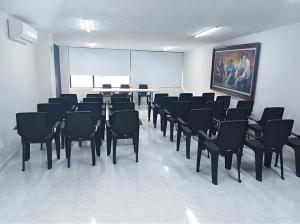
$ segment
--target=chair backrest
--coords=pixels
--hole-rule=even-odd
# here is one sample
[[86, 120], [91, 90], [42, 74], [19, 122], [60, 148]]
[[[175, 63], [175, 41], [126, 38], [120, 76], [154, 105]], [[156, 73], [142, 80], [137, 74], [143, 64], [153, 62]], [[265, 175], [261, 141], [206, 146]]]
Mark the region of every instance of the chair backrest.
[[49, 98], [48, 101], [50, 103], [55, 103], [60, 104], [62, 113], [63, 113], [63, 117], [68, 110], [69, 110], [69, 106], [68, 101], [66, 98]]
[[111, 104], [113, 105], [118, 102], [130, 102], [130, 97], [113, 97], [115, 98], [111, 98]]
[[191, 101], [193, 96], [193, 93], [180, 93], [179, 97], [179, 101]]
[[47, 120], [47, 113], [43, 112], [30, 112], [26, 113], [17, 113], [16, 115], [17, 129], [18, 134], [24, 138], [24, 139], [37, 141], [45, 138], [49, 131], [49, 128]]
[[139, 84], [139, 89], [148, 89], [148, 85], [146, 84]]
[[61, 105], [57, 103], [44, 103], [42, 104], [37, 104], [37, 112], [45, 112], [47, 117], [47, 122], [49, 126], [53, 126], [57, 121], [61, 121], [63, 118], [63, 112], [61, 109]]
[[263, 131], [263, 136], [261, 140], [265, 147], [269, 148], [278, 149], [282, 149], [283, 145], [286, 144], [291, 133], [294, 121], [286, 119], [287, 120], [277, 119], [275, 120], [268, 120]]
[[101, 118], [102, 108], [102, 104], [100, 103], [90, 102], [87, 102], [83, 103], [79, 103], [78, 106], [78, 111], [89, 111], [93, 113], [93, 120], [95, 121], [100, 119]]
[[97, 94], [86, 94], [86, 96], [87, 98], [92, 97], [100, 98], [103, 97], [103, 94], [99, 93]]
[[238, 101], [236, 108], [243, 108], [247, 109], [248, 113], [247, 115], [250, 116], [252, 112], [253, 108], [254, 102], [253, 100], [240, 100], [242, 101]]
[[189, 127], [191, 128], [193, 135], [197, 134], [199, 131], [200, 130], [204, 131], [206, 133], [212, 126], [212, 110], [207, 108], [202, 108], [204, 109], [192, 109], [190, 115], [188, 122], [187, 122]]
[[227, 96], [217, 96], [216, 101], [223, 101], [224, 103], [224, 108], [227, 109], [229, 108], [231, 99], [231, 96], [225, 95]]
[[228, 110], [226, 114], [225, 120], [227, 121], [234, 120], [246, 120], [248, 119], [247, 114], [248, 116], [248, 110], [244, 108], [232, 108], [228, 109]]
[[139, 115], [138, 111], [132, 110], [125, 110], [123, 111], [116, 111], [112, 116], [112, 128], [117, 134], [125, 136], [123, 135], [126, 135], [131, 136], [139, 130]]
[[163, 97], [162, 102], [162, 107], [163, 109], [167, 109], [170, 113], [172, 110], [172, 108], [173, 102], [178, 101], [178, 97], [172, 96], [165, 96], [167, 97]]
[[129, 89], [130, 88], [129, 84], [122, 84], [121, 83], [120, 88]]
[[248, 121], [246, 120], [240, 120], [238, 121], [225, 121], [221, 122], [220, 127], [217, 138], [216, 138], [215, 142], [222, 150], [231, 151], [235, 151], [239, 149], [243, 144], [245, 139], [246, 134], [248, 125]]
[[189, 101], [177, 101], [172, 105], [174, 106], [172, 116], [173, 117], [176, 119], [180, 118], [184, 121], [187, 122], [191, 112], [191, 102]]
[[202, 96], [193, 96], [191, 100], [192, 105], [192, 109], [199, 109], [204, 108], [205, 104], [205, 98]]
[[74, 112], [67, 112], [66, 114], [65, 129], [65, 133], [66, 135], [76, 139], [77, 138], [88, 138], [95, 128], [95, 121], [93, 117], [93, 113], [89, 111], [78, 111]]
[[205, 108], [209, 108], [212, 109], [213, 113], [213, 117], [220, 120], [223, 120], [225, 112], [224, 114], [224, 102], [222, 101], [208, 101], [207, 103], [206, 101]]
[[83, 102], [92, 102], [99, 103], [103, 104], [103, 97], [86, 97], [88, 98], [83, 98]]
[[116, 93], [112, 95], [111, 98], [115, 98], [128, 97], [128, 94], [124, 93]]
[[61, 94], [61, 98], [66, 98], [68, 101], [69, 109], [73, 108], [72, 107], [77, 105], [78, 101], [77, 95], [75, 94]]
[[135, 106], [133, 102], [116, 102], [111, 109], [111, 111], [115, 112], [116, 111], [131, 110], [135, 110]]
[[284, 111], [284, 108], [282, 107], [269, 107], [264, 109], [262, 116], [259, 122], [258, 122], [262, 127], [266, 127], [265, 126], [268, 120], [282, 119]]
[[104, 84], [103, 83], [102, 88], [107, 89], [108, 89], [112, 88], [111, 84]]
[[159, 93], [155, 94], [154, 100], [154, 104], [156, 104], [160, 106], [162, 105], [162, 101], [163, 97], [169, 96], [168, 95], [168, 93]]
[[207, 92], [208, 93], [204, 93], [201, 95], [205, 98], [205, 102], [212, 101], [214, 101], [215, 93]]

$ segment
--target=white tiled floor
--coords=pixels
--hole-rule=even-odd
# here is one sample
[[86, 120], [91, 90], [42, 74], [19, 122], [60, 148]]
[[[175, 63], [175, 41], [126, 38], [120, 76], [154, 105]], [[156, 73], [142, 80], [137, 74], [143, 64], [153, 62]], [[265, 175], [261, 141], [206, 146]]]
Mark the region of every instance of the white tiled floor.
[[219, 169], [219, 186], [211, 184], [210, 160], [203, 155], [201, 163], [201, 173], [195, 173], [196, 157], [196, 141], [192, 140], [191, 155], [191, 160], [185, 159], [185, 143], [183, 138], [180, 152], [175, 152], [175, 143], [169, 142], [169, 136], [163, 138], [159, 126], [154, 130], [152, 122], [147, 123], [145, 111], [141, 111], [140, 115], [143, 121], [140, 133], [140, 160], [136, 165], [131, 141], [120, 142], [117, 148], [117, 165], [112, 165], [112, 158], [106, 156], [106, 147], [105, 142], [101, 148], [101, 156], [97, 158], [97, 163], [95, 167], [91, 167], [91, 155], [89, 147], [78, 148], [76, 143], [73, 148], [71, 169], [67, 168], [63, 150], [60, 162], [54, 158], [52, 171], [46, 169], [46, 151], [40, 151], [38, 145], [32, 147], [31, 161], [26, 164], [26, 172], [21, 172], [21, 157], [20, 153], [0, 174], [0, 223], [7, 223], [101, 223], [115, 222], [132, 223], [277, 223], [300, 223], [300, 179], [295, 176], [294, 156], [292, 151], [285, 150], [284, 156], [285, 170], [285, 180], [280, 180], [280, 168], [263, 169], [263, 182], [256, 182], [255, 177], [254, 154], [246, 148], [242, 161], [242, 183], [237, 182], [236, 162], [234, 158], [233, 168], [229, 171], [224, 168], [224, 159], [220, 158]]

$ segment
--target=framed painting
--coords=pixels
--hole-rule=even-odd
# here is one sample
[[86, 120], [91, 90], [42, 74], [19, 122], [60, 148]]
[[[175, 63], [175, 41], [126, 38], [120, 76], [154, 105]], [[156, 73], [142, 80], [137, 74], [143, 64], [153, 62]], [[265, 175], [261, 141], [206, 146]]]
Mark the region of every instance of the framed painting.
[[245, 99], [254, 99], [255, 90], [260, 50], [260, 43], [252, 43], [248, 44], [236, 45], [231, 46], [216, 48], [213, 49], [212, 66], [211, 75], [211, 79], [210, 88], [217, 91], [223, 92], [227, 94], [239, 97]]

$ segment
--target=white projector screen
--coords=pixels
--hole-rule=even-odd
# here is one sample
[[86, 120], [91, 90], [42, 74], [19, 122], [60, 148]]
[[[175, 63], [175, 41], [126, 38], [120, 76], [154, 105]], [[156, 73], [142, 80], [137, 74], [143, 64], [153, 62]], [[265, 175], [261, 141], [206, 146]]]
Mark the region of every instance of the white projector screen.
[[111, 76], [130, 76], [130, 51], [128, 50], [101, 49], [86, 48], [69, 48], [69, 59], [70, 75], [88, 75]]
[[183, 53], [167, 52], [138, 51], [131, 51], [131, 82], [132, 86], [138, 86], [138, 84], [143, 83], [147, 84], [152, 87], [181, 87], [182, 81], [183, 57]]

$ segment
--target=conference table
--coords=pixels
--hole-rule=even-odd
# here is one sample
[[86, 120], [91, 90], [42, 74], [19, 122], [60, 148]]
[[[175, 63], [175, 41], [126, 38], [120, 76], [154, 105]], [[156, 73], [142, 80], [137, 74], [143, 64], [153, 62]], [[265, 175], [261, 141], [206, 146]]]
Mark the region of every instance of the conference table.
[[159, 92], [159, 90], [157, 89], [147, 89], [131, 88], [94, 88], [93, 91], [103, 93], [115, 93], [130, 92], [132, 93], [131, 97], [133, 98], [133, 93], [145, 92], [149, 92], [150, 94], [150, 102], [153, 102], [153, 93], [155, 92]]

